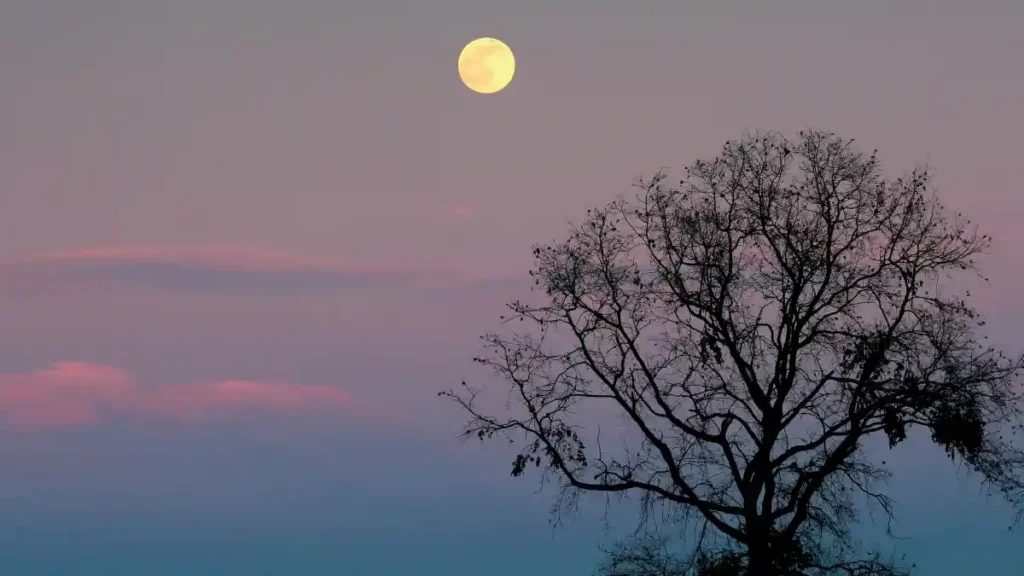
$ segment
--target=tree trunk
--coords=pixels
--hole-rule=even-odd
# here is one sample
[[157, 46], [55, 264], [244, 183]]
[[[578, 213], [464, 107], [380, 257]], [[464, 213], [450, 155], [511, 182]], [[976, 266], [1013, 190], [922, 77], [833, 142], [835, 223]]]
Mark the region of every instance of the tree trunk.
[[746, 576], [777, 576], [772, 558], [772, 556], [767, 538], [751, 543], [748, 547], [747, 569]]

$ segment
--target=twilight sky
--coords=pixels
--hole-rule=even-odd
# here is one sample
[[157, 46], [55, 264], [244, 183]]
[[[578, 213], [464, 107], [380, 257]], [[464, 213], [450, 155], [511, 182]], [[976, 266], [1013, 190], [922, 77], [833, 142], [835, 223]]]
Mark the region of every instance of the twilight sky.
[[[965, 211], [997, 242], [984, 266], [993, 283], [976, 293], [998, 343], [1018, 351], [1024, 259], [1024, 194], [1017, 169], [1024, 151], [1023, 3], [1018, 0], [708, 0], [288, 0], [5, 0], [0, 6], [0, 461], [0, 570], [19, 575], [305, 574], [588, 575], [605, 539], [598, 506], [558, 529], [547, 524], [551, 496], [509, 476], [506, 455], [454, 440], [458, 415], [434, 396], [439, 389], [480, 374], [468, 365], [480, 332], [493, 328], [504, 301], [524, 294], [531, 244], [559, 238], [570, 219], [626, 190], [635, 176], [714, 154], [722, 143], [753, 129], [827, 128], [878, 150], [890, 174], [929, 160], [948, 208]], [[1019, 534], [1004, 531], [1011, 515], [930, 449], [912, 444], [899, 450], [891, 492], [901, 499], [898, 549], [910, 552], [925, 574], [1019, 574]], [[468, 91], [457, 78], [456, 58], [464, 44], [479, 35], [502, 38], [517, 55], [517, 75], [505, 91], [486, 97]]]

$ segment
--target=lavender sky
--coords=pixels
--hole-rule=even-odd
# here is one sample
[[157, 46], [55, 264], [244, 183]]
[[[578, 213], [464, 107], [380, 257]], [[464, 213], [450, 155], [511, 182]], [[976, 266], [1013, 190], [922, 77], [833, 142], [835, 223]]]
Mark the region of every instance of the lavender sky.
[[[714, 154], [723, 142], [755, 129], [827, 128], [876, 149], [892, 175], [928, 160], [948, 208], [968, 213], [997, 243], [983, 265], [993, 282], [976, 293], [998, 343], [1019, 351], [1024, 275], [1024, 202], [1018, 169], [1024, 150], [1023, 2], [1016, 0], [714, 0], [288, 0], [7, 0], [0, 3], [0, 479], [0, 571], [21, 575], [305, 574], [588, 575], [606, 538], [597, 505], [557, 529], [548, 525], [549, 494], [536, 494], [532, 481], [510, 479], [507, 455], [455, 440], [459, 416], [435, 397], [438, 390], [478, 374], [469, 363], [479, 333], [494, 328], [504, 300], [524, 295], [531, 244], [555, 239], [588, 208], [626, 191], [634, 177]], [[1006, 534], [1011, 514], [933, 450], [913, 444], [897, 453], [891, 493], [901, 500], [898, 551], [910, 552], [926, 575], [1019, 574], [1019, 533]], [[485, 97], [468, 91], [457, 78], [456, 58], [465, 43], [480, 35], [502, 38], [517, 55], [517, 75], [505, 92]]]

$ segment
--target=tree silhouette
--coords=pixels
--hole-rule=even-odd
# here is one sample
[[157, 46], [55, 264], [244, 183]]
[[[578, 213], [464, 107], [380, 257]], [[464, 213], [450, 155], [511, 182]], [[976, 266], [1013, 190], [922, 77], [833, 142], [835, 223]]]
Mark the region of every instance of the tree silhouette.
[[[948, 216], [931, 191], [926, 167], [893, 181], [883, 178], [877, 158], [834, 134], [811, 130], [791, 139], [777, 133], [748, 135], [739, 142], [727, 142], [716, 159], [692, 163], [678, 186], [669, 186], [664, 172], [638, 184], [640, 194], [591, 211], [565, 241], [535, 248], [535, 282], [544, 292], [543, 304], [510, 303], [511, 318], [531, 327], [508, 336], [485, 334], [485, 353], [475, 360], [501, 374], [510, 402], [503, 408], [487, 409], [480, 388], [467, 385], [443, 393], [467, 412], [466, 437], [505, 437], [522, 447], [511, 468], [516, 477], [533, 464], [558, 478], [570, 503], [582, 492], [638, 494], [644, 510], [673, 509], [701, 534], [690, 561], [644, 572], [643, 559], [658, 560], [649, 550], [621, 551], [606, 573], [639, 576], [680, 574], [768, 576], [806, 574], [903, 574], [879, 558], [860, 559], [848, 529], [865, 503], [892, 517], [892, 501], [876, 486], [890, 475], [884, 463], [863, 448], [868, 438], [882, 436], [893, 447], [918, 427], [1018, 507], [1024, 502], [1024, 454], [1011, 443], [1024, 415], [1014, 379], [1024, 363], [983, 345], [975, 329], [984, 323], [962, 297], [946, 294], [952, 273], [976, 270], [974, 260], [991, 242], [959, 215]], [[619, 417], [621, 435], [611, 443], [598, 425], [609, 412]]]

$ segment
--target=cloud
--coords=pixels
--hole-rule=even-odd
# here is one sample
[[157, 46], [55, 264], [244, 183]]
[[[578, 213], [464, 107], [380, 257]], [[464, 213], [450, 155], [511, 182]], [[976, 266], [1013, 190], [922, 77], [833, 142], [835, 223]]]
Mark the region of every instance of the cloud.
[[235, 380], [169, 385], [147, 388], [138, 385], [133, 375], [116, 367], [73, 362], [59, 362], [44, 370], [23, 374], [0, 373], [0, 417], [9, 427], [23, 429], [57, 428], [91, 426], [103, 423], [108, 416], [115, 413], [154, 416], [181, 422], [194, 422], [212, 418], [224, 412], [257, 411], [292, 414], [301, 412], [353, 410], [358, 404], [345, 390], [330, 386]]
[[0, 265], [0, 291], [23, 291], [51, 290], [66, 286], [80, 287], [90, 285], [105, 287], [112, 285], [180, 290], [313, 291], [324, 292], [403, 287], [432, 286], [458, 280], [458, 275], [447, 271], [411, 270], [344, 266], [333, 262], [301, 257], [285, 253], [226, 246], [122, 246], [40, 254]]
[[448, 211], [451, 215], [461, 219], [470, 219], [476, 214], [476, 209], [471, 205], [463, 203], [456, 203], [447, 207]]

